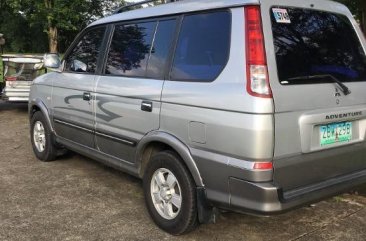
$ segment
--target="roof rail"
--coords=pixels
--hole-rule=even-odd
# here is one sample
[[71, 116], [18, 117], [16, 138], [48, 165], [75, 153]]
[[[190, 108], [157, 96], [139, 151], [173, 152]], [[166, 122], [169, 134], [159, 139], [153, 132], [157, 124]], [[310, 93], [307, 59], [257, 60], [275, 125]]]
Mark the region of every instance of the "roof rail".
[[[130, 11], [132, 9], [130, 9], [131, 7], [140, 6], [144, 4], [153, 3], [151, 2], [155, 2], [158, 0], [145, 0], [140, 2], [134, 3], [133, 3], [120, 7], [113, 12], [112, 15], [124, 12]], [[173, 2], [180, 1], [178, 0], [161, 0], [162, 4]]]

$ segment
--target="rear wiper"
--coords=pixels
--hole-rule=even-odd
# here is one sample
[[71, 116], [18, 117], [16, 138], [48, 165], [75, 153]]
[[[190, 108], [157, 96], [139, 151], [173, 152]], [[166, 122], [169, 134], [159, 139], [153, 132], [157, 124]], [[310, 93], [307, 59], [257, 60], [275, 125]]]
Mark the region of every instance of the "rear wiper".
[[346, 95], [350, 94], [351, 92], [348, 87], [344, 84], [338, 79], [332, 75], [330, 74], [327, 74], [323, 75], [316, 75], [302, 76], [290, 78], [289, 78], [285, 81], [300, 80], [309, 80], [314, 79], [329, 78], [339, 86], [342, 92]]

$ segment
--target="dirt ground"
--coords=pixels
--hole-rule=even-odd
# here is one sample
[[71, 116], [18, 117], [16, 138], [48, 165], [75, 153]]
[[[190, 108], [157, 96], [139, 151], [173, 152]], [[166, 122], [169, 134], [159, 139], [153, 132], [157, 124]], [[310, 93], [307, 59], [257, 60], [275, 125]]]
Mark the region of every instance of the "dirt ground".
[[27, 113], [27, 106], [23, 104], [9, 104], [0, 102], [0, 240], [32, 240], [36, 241], [45, 240], [179, 240], [319, 240], [366, 240], [366, 191], [366, 187], [362, 187], [352, 194], [346, 194], [323, 201], [313, 206], [305, 207], [277, 216], [265, 218], [255, 217], [232, 213], [225, 213], [220, 216], [216, 224], [201, 225], [198, 229], [188, 235], [177, 237], [170, 236], [157, 228], [148, 216], [144, 203], [141, 182], [137, 179], [76, 154], [70, 154], [54, 162], [44, 163], [37, 160], [31, 151]]

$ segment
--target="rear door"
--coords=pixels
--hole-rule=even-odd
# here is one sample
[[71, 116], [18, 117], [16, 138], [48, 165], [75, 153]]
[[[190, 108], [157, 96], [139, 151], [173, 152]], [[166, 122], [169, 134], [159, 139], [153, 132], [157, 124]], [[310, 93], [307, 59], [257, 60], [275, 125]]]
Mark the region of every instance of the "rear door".
[[106, 65], [104, 73], [97, 81], [96, 106], [96, 142], [98, 150], [123, 161], [134, 162], [135, 149], [136, 145], [141, 138], [149, 132], [159, 128], [159, 117], [161, 105], [161, 93], [164, 82], [164, 76], [168, 61], [168, 57], [172, 44], [177, 22], [175, 18], [159, 19], [128, 22], [115, 24], [114, 31], [106, 58]]
[[364, 151], [366, 105], [366, 67], [365, 44], [364, 39], [356, 24], [347, 8], [342, 5], [327, 1], [280, 1], [273, 5], [271, 1], [263, 1], [261, 5], [271, 87], [272, 88], [275, 107], [275, 141], [274, 164], [275, 170], [274, 179], [285, 191], [299, 187], [316, 183], [338, 176], [354, 172], [366, 168], [366, 162], [363, 157]]

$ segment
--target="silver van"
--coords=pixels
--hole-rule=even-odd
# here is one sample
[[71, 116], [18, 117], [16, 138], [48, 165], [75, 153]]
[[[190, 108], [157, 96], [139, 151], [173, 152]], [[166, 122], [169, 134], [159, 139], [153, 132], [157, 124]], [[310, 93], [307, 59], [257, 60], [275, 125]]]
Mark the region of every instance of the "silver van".
[[265, 215], [278, 213], [325, 198], [366, 182], [366, 70], [365, 39], [351, 13], [344, 5], [325, 0], [203, 0], [199, 1], [187, 0], [113, 15], [94, 22], [79, 35], [66, 53], [61, 63], [54, 55], [48, 55], [44, 64], [57, 70], [37, 78], [32, 84], [29, 104], [30, 132], [34, 153], [42, 161], [53, 161], [63, 149], [72, 150], [143, 179], [143, 186], [147, 208], [154, 222], [162, 229], [174, 235], [187, 233], [199, 224], [213, 221], [217, 210], [231, 210], [244, 213]]

